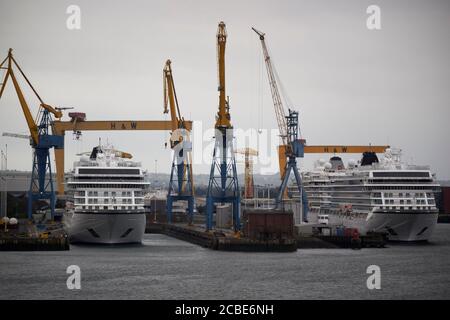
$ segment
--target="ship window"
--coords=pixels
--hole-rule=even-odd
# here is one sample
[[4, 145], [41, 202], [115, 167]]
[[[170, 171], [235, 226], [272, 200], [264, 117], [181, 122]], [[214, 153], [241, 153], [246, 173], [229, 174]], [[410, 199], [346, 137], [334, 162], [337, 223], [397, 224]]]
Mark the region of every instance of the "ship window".
[[105, 195], [103, 196], [108, 196], [108, 192], [106, 191], [105, 190], [103, 194]]
[[103, 209], [106, 210], [109, 208], [106, 206], [104, 206]]
[[404, 204], [404, 200], [400, 200], [400, 204]]
[[109, 199], [104, 199], [104, 203], [107, 204], [109, 203]]
[[117, 206], [112, 207], [115, 209], [113, 210], [117, 210]]

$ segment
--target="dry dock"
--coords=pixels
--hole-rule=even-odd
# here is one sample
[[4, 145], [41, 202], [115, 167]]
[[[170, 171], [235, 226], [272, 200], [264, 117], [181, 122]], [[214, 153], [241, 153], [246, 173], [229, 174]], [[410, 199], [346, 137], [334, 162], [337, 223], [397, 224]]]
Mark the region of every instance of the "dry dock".
[[236, 251], [259, 252], [263, 251], [272, 252], [289, 252], [297, 250], [297, 243], [295, 239], [256, 240], [243, 237], [236, 237], [232, 231], [218, 229], [214, 231], [206, 232], [203, 226], [193, 225], [189, 226], [185, 224], [148, 223], [146, 230], [147, 233], [160, 233], [182, 240], [215, 250], [228, 251]]
[[386, 241], [382, 234], [377, 234], [362, 236], [356, 239], [350, 236], [339, 236], [309, 235], [299, 234], [292, 238], [285, 238], [260, 240], [243, 237], [236, 237], [233, 232], [228, 230], [218, 229], [209, 232], [205, 231], [204, 226], [196, 225], [188, 225], [184, 223], [172, 224], [151, 222], [147, 224], [146, 233], [158, 233], [163, 234], [207, 248], [215, 250], [226, 251], [259, 252], [292, 252], [298, 249], [331, 248], [350, 248], [354, 249], [367, 248], [378, 248], [385, 247]]

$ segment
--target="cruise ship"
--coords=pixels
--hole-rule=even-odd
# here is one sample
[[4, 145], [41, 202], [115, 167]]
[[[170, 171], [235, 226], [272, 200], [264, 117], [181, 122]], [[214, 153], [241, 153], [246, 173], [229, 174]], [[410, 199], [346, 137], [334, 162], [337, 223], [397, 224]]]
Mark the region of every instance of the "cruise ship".
[[106, 244], [137, 243], [141, 242], [145, 231], [146, 219], [144, 208], [144, 195], [150, 184], [145, 178], [145, 174], [140, 163], [128, 160], [131, 155], [116, 150], [111, 146], [99, 146], [93, 148], [90, 156], [82, 155], [78, 161], [74, 162], [74, 167], [66, 182], [69, 192], [73, 197], [73, 210], [66, 215], [65, 221], [69, 234], [71, 242]]
[[439, 186], [428, 166], [409, 165], [401, 161], [401, 150], [387, 149], [380, 160], [376, 154], [371, 152], [364, 153], [362, 158], [359, 162], [349, 161], [347, 168], [340, 157], [332, 157], [329, 162], [322, 160], [316, 162], [314, 170], [302, 173], [304, 189], [308, 200], [308, 222], [343, 225], [350, 228], [357, 228], [361, 235], [371, 231], [386, 233], [389, 240], [398, 241], [420, 241], [429, 239], [437, 222], [438, 214], [434, 193]]

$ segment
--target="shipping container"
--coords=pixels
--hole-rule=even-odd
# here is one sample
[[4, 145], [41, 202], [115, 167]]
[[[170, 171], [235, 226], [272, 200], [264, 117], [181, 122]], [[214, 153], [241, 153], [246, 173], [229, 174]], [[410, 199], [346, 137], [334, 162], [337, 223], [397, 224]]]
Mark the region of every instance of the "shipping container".
[[292, 211], [272, 210], [246, 210], [243, 212], [244, 236], [251, 239], [259, 240], [282, 239], [289, 239], [293, 238], [294, 222]]

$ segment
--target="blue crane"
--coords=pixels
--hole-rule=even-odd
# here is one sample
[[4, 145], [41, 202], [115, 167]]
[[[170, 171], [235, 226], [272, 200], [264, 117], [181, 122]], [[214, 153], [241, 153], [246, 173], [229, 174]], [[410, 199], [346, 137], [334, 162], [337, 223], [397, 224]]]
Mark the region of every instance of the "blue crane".
[[[31, 139], [31, 145], [33, 149], [33, 160], [30, 187], [28, 193], [28, 206], [27, 210], [28, 218], [31, 219], [33, 211], [33, 202], [40, 200], [48, 200], [52, 218], [53, 220], [55, 212], [56, 197], [53, 180], [50, 154], [49, 149], [54, 148], [59, 149], [64, 147], [64, 137], [60, 135], [56, 135], [52, 134], [51, 130], [53, 122], [53, 116], [59, 119], [63, 116], [61, 110], [44, 103], [12, 55], [12, 49], [9, 49], [7, 57], [0, 63], [0, 70], [6, 70], [0, 88], [0, 100], [2, 96], [8, 79], [11, 78], [17, 95], [30, 131]], [[32, 90], [40, 102], [38, 115], [36, 121], [32, 116], [29, 108], [14, 72], [13, 67], [14, 65]]]

